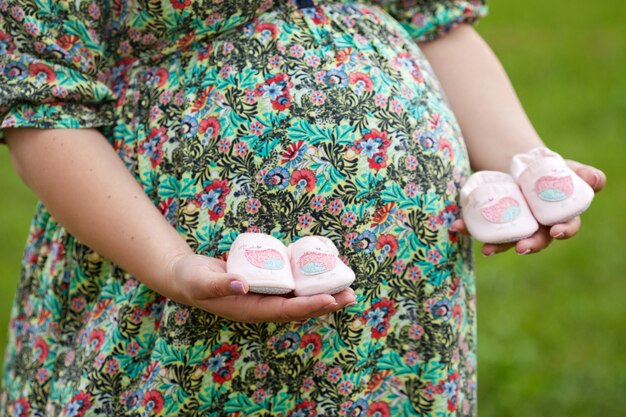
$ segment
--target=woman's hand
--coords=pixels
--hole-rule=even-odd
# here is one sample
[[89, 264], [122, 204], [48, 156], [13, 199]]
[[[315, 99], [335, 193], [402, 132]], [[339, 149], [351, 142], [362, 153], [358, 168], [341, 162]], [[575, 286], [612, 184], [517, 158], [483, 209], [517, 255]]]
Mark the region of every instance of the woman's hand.
[[[549, 246], [553, 239], [562, 240], [568, 239], [574, 236], [580, 228], [581, 222], [579, 215], [569, 221], [551, 226], [541, 226], [536, 233], [529, 237], [516, 242], [501, 244], [484, 244], [481, 251], [485, 256], [489, 256], [506, 251], [514, 247], [517, 253], [522, 255], [526, 254], [539, 252]], [[594, 189], [596, 193], [602, 190], [606, 183], [606, 175], [601, 171], [593, 167], [585, 165], [575, 161], [567, 160], [567, 164], [573, 170]], [[459, 219], [452, 224], [450, 229], [465, 234], [469, 234], [463, 220]]]
[[171, 294], [163, 294], [178, 302], [199, 308], [234, 321], [247, 322], [271, 322], [299, 321], [333, 312], [355, 303], [356, 299], [353, 289], [348, 288], [335, 295], [322, 294], [312, 296], [287, 298], [282, 296], [248, 294], [248, 287], [244, 276], [226, 272], [226, 263], [219, 259], [199, 255], [185, 254], [172, 259], [169, 269], [172, 285]]

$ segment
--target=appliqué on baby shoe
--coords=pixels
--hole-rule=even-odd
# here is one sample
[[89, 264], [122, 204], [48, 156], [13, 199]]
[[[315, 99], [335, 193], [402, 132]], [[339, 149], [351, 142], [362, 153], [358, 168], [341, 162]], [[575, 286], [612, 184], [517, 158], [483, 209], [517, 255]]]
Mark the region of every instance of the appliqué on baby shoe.
[[245, 249], [244, 251], [246, 259], [253, 265], [263, 269], [274, 270], [278, 270], [282, 269], [285, 265], [283, 258], [279, 252], [275, 250], [271, 249], [263, 249], [259, 250], [251, 249]]
[[547, 201], [556, 202], [561, 201], [571, 196], [574, 188], [572, 179], [573, 178], [569, 175], [563, 177], [543, 176], [536, 181], [534, 189], [537, 194], [542, 200]]
[[335, 268], [336, 260], [335, 262], [336, 256], [329, 254], [325, 254], [317, 252], [305, 252], [298, 261], [298, 266], [301, 272], [307, 275], [315, 275], [330, 271]]
[[480, 210], [483, 217], [490, 222], [498, 224], [506, 223], [514, 221], [519, 216], [521, 211], [519, 202], [511, 197], [503, 197], [493, 205], [481, 208]]

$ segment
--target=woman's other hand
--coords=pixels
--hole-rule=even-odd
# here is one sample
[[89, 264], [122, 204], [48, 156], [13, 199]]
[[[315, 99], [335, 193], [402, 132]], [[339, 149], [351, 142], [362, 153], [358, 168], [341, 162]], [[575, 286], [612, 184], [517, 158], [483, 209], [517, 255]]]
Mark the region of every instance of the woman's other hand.
[[[502, 244], [484, 244], [481, 251], [485, 257], [504, 252], [514, 247], [516, 252], [521, 255], [539, 252], [549, 246], [553, 239], [562, 240], [568, 239], [576, 235], [580, 228], [581, 224], [580, 215], [568, 221], [551, 226], [541, 226], [536, 233], [525, 239], [519, 241]], [[593, 167], [571, 160], [567, 160], [567, 164], [573, 170], [594, 189], [596, 193], [601, 191], [604, 187], [606, 183], [606, 175], [601, 171]], [[462, 219], [454, 221], [451, 226], [451, 230], [468, 235], [468, 231]]]

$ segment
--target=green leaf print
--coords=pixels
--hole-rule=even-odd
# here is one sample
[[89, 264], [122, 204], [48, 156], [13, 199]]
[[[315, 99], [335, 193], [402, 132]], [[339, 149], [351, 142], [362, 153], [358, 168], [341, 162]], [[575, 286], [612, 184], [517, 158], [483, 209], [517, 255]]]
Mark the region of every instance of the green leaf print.
[[[260, 411], [264, 409], [259, 403], [252, 402], [250, 398], [245, 394], [239, 394], [231, 395], [229, 401], [225, 403], [223, 407], [223, 411], [227, 413], [234, 413], [245, 409], [247, 413], [252, 413]], [[265, 405], [267, 403], [267, 399], [264, 402]]]
[[[408, 375], [415, 375], [420, 373], [419, 365], [415, 367], [406, 366], [406, 364], [399, 355], [397, 351], [388, 351], [388, 353], [382, 356], [379, 360], [377, 364], [379, 369], [387, 369], [392, 370], [395, 376]], [[418, 360], [418, 364], [420, 363]]]

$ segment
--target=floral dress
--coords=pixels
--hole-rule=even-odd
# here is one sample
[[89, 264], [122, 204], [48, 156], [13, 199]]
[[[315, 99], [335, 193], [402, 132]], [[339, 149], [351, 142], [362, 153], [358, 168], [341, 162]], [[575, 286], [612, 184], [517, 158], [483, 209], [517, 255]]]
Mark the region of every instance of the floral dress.
[[300, 237], [315, 234], [331, 238], [356, 274], [357, 304], [329, 315], [300, 322], [248, 324], [230, 321], [207, 312], [176, 303], [155, 292], [73, 237], [39, 203], [30, 231], [11, 318], [0, 393], [0, 416], [467, 416], [476, 414], [475, 294], [470, 241], [448, 230], [458, 213], [459, 190], [470, 170], [462, 135], [435, 76], [416, 43], [436, 38], [461, 22], [473, 22], [487, 12], [484, 0], [354, 2], [341, 0], [0, 0], [0, 127], [99, 128], [160, 211], [197, 253], [225, 259], [232, 242], [240, 232], [267, 232], [288, 244]]

